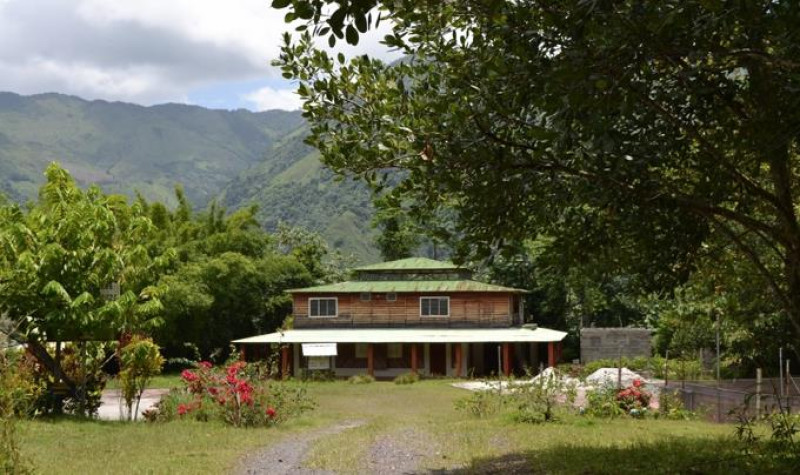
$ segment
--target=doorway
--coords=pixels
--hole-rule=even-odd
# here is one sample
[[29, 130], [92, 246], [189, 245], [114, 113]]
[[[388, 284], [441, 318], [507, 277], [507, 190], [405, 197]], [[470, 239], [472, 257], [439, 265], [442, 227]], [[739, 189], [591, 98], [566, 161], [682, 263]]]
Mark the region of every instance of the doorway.
[[446, 376], [446, 344], [442, 343], [433, 343], [429, 345], [430, 369], [430, 375], [437, 375]]

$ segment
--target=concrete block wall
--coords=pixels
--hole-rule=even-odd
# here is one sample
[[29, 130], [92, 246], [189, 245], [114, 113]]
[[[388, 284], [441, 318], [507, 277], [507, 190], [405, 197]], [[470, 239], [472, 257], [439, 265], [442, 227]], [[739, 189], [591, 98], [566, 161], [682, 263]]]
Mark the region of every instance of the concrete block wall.
[[619, 357], [621, 348], [623, 357], [651, 356], [651, 331], [643, 328], [582, 328], [580, 340], [581, 352], [581, 362], [586, 363], [600, 359], [614, 359]]

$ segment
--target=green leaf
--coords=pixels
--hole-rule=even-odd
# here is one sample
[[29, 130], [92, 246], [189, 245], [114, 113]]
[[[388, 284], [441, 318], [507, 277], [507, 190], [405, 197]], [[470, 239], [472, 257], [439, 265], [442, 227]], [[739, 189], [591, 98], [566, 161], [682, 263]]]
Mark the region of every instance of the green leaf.
[[346, 27], [346, 39], [347, 43], [353, 45], [357, 45], [359, 40], [359, 36], [358, 32], [354, 26], [351, 24]]

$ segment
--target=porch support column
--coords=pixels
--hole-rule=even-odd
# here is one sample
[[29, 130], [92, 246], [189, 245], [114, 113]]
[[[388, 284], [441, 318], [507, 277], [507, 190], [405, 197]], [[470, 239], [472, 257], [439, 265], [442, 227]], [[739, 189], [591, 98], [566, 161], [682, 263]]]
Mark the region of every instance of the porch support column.
[[367, 349], [367, 370], [369, 375], [374, 377], [374, 344], [369, 342]]
[[418, 344], [412, 342], [411, 347], [411, 372], [415, 374], [418, 372]]
[[241, 344], [240, 347], [240, 361], [246, 361], [246, 346], [245, 344]]
[[549, 342], [548, 345], [548, 366], [552, 368], [553, 367], [555, 367], [556, 363], [556, 347], [555, 342]]
[[289, 376], [289, 351], [290, 349], [288, 345], [283, 345], [281, 348], [281, 377], [286, 380]]
[[455, 368], [455, 377], [458, 378], [462, 377], [462, 343], [455, 343], [455, 360], [454, 364]]
[[502, 348], [503, 372], [506, 377], [510, 376], [511, 372], [511, 343], [503, 343]]

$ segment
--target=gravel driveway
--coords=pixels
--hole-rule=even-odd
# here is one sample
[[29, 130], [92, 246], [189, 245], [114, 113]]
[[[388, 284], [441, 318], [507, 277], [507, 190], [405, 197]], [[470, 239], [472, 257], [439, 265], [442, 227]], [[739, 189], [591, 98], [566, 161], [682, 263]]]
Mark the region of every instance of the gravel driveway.
[[325, 474], [329, 472], [304, 468], [302, 465], [313, 443], [320, 438], [335, 435], [349, 429], [363, 425], [366, 421], [346, 421], [337, 425], [320, 430], [302, 433], [291, 437], [285, 441], [266, 448], [256, 453], [246, 456], [234, 473], [241, 474], [269, 474], [273, 475], [296, 474]]

